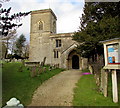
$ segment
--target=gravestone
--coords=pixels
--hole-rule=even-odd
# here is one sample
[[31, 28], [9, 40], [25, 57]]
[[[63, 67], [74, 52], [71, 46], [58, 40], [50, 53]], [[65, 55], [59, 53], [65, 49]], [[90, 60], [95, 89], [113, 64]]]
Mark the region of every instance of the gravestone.
[[45, 56], [42, 62], [41, 61], [41, 66], [44, 66], [45, 64], [46, 58]]
[[46, 72], [47, 70], [47, 68], [45, 66], [43, 69], [43, 72]]
[[31, 77], [35, 77], [37, 75], [36, 71], [36, 67], [34, 67], [36, 66], [32, 67], [30, 74]]
[[93, 69], [91, 65], [88, 66], [88, 67], [90, 71], [91, 74], [93, 74]]
[[43, 71], [42, 67], [40, 65], [38, 68], [38, 75], [40, 75]]

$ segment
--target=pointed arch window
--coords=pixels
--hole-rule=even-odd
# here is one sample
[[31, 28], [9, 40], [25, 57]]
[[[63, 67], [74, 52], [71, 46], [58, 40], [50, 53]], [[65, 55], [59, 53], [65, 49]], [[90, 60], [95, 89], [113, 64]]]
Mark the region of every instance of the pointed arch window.
[[41, 20], [39, 23], [39, 30], [43, 30], [43, 22]]

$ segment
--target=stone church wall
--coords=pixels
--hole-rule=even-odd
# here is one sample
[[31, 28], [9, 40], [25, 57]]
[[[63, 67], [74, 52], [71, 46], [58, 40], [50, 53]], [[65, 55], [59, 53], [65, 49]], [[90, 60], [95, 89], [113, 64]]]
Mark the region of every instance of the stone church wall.
[[[43, 10], [33, 11], [31, 14], [31, 22], [30, 39], [30, 46], [29, 57], [29, 61], [38, 62], [42, 62], [45, 57], [46, 57], [46, 64], [54, 65], [55, 64], [59, 64], [59, 67], [68, 69], [72, 69], [72, 59], [73, 55], [77, 55], [79, 59], [79, 69], [86, 68], [87, 66], [87, 60], [83, 58], [80, 57], [80, 55], [78, 55], [75, 50], [77, 46], [78, 43], [72, 40], [72, 37], [73, 33], [64, 33], [56, 34], [56, 21], [57, 19], [55, 15], [51, 9], [47, 9]], [[61, 40], [61, 45], [60, 47], [56, 47], [56, 40]], [[58, 56], [57, 58], [53, 55], [55, 55], [55, 51], [58, 51]], [[73, 51], [75, 51], [72, 55], [71, 52]], [[42, 25], [42, 26], [40, 25], [41, 23]]]

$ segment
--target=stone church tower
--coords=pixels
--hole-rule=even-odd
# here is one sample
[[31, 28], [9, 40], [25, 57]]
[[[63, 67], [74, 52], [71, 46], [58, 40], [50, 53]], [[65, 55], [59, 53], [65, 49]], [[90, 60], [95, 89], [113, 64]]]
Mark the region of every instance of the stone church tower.
[[33, 11], [31, 14], [31, 28], [30, 32], [31, 30], [30, 35], [30, 61], [43, 61], [44, 57], [48, 57], [47, 58], [46, 60], [49, 65], [50, 62], [50, 50], [49, 45], [50, 47], [50, 41], [49, 43], [50, 36], [51, 34], [55, 34], [56, 32], [56, 21], [57, 19], [55, 15], [52, 10], [48, 9], [44, 10]]
[[79, 44], [72, 40], [72, 37], [73, 33], [62, 33], [56, 34], [56, 24], [57, 18], [56, 16], [51, 9], [43, 9], [45, 10], [41, 10], [33, 11], [31, 13], [31, 22], [30, 39], [30, 45], [29, 60], [33, 62], [42, 62], [46, 57], [46, 59], [45, 63], [48, 64], [53, 65], [58, 64], [60, 68], [75, 69], [82, 69], [87, 67], [87, 59], [80, 57], [80, 55], [78, 55], [76, 51], [76, 49], [77, 45]]

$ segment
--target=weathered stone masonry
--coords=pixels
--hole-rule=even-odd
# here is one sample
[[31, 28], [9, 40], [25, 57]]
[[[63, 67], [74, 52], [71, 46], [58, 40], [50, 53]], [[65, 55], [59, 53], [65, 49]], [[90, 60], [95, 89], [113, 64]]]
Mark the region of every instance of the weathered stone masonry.
[[77, 46], [79, 44], [72, 40], [72, 37], [73, 33], [64, 33], [56, 34], [56, 24], [57, 18], [56, 16], [51, 9], [44, 9], [46, 10], [42, 10], [32, 11], [31, 14], [31, 22], [30, 39], [30, 47], [29, 60], [31, 61], [38, 62], [42, 62], [45, 57], [46, 57], [46, 64], [54, 65], [55, 64], [59, 64], [59, 67], [69, 69], [83, 69], [87, 67], [87, 59], [80, 57], [81, 56], [77, 54], [75, 49]]

